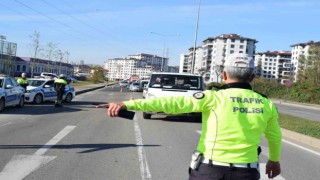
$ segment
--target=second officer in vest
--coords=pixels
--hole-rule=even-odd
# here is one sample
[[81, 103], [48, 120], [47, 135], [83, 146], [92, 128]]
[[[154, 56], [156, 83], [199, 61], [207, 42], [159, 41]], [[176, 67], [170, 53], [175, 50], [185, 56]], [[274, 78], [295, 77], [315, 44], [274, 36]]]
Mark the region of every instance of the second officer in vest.
[[66, 76], [64, 74], [60, 74], [59, 78], [55, 79], [54, 84], [54, 88], [57, 93], [57, 99], [55, 103], [55, 107], [63, 107], [62, 105], [62, 101], [65, 88], [66, 84], [67, 86]]

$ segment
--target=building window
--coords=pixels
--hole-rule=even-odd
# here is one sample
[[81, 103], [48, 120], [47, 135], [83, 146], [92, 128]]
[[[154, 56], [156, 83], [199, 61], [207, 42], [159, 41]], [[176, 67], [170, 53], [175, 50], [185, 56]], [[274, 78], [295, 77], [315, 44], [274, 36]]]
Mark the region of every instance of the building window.
[[243, 49], [245, 47], [242, 45], [240, 45], [240, 49]]
[[22, 71], [26, 71], [26, 66], [24, 64], [22, 67]]
[[20, 65], [17, 65], [17, 71], [20, 71]]
[[239, 53], [243, 53], [243, 51], [239, 51]]
[[233, 54], [234, 52], [234, 50], [230, 50], [230, 54]]
[[236, 46], [232, 44], [231, 47], [232, 48], [234, 48]]
[[242, 39], [241, 38], [240, 43], [244, 43], [244, 40]]
[[231, 39], [231, 42], [235, 42], [235, 39]]

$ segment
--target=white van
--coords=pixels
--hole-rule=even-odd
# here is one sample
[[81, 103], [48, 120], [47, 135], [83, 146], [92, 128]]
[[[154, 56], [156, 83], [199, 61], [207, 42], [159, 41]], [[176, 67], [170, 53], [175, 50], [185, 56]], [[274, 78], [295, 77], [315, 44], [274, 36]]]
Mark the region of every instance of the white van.
[[[169, 96], [180, 96], [187, 95], [191, 96], [195, 93], [204, 91], [204, 86], [203, 79], [201, 75], [188, 74], [184, 73], [174, 73], [162, 72], [158, 72], [156, 73], [152, 73], [150, 80], [145, 90], [144, 97], [146, 99], [158, 97]], [[152, 114], [163, 114], [165, 113], [143, 112], [143, 117], [146, 119], [150, 119]], [[186, 114], [189, 115], [195, 115], [200, 116], [200, 113], [194, 113], [190, 114]]]

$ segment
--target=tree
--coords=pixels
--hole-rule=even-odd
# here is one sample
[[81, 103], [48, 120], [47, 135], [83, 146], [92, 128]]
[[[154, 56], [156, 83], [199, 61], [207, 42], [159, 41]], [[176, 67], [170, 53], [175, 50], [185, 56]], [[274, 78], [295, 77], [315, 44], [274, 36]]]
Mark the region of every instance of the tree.
[[320, 43], [316, 43], [318, 44], [314, 44], [310, 45], [310, 47], [308, 51], [308, 56], [301, 56], [299, 60], [299, 63], [298, 82], [302, 83], [301, 82], [309, 84], [311, 86], [319, 86], [320, 80]]
[[30, 49], [31, 47], [32, 58], [30, 59], [31, 73], [31, 77], [33, 77], [33, 75], [36, 65], [36, 60], [40, 52], [43, 50], [40, 45], [40, 32], [35, 31], [33, 35], [30, 35], [31, 40], [32, 38], [32, 42], [33, 43], [29, 44]]
[[92, 68], [93, 71], [92, 80], [94, 83], [103, 82], [105, 78], [104, 71], [104, 69], [103, 68], [99, 66], [96, 66]]
[[47, 45], [45, 57], [49, 60], [47, 66], [45, 70], [46, 72], [50, 72], [50, 60], [51, 62], [56, 52], [57, 46], [58, 44], [57, 43], [49, 42], [48, 41]]

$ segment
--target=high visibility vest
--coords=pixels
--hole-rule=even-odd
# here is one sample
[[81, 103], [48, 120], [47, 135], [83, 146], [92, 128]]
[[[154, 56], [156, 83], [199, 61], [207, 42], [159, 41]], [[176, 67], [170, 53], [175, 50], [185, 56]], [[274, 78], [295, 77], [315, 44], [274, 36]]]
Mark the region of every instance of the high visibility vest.
[[202, 112], [202, 131], [200, 139], [198, 143], [197, 149], [207, 158], [215, 161], [229, 163], [250, 163], [258, 161], [257, 147], [260, 143], [261, 135], [264, 133], [269, 145], [269, 160], [275, 161], [279, 161], [281, 152], [281, 143], [282, 135], [278, 120], [278, 113], [275, 105], [268, 99], [262, 95], [252, 90], [250, 84], [246, 83], [233, 83], [228, 85], [225, 89], [217, 91], [209, 90], [197, 93], [192, 96], [184, 96], [166, 97], [126, 101], [124, 102], [128, 110], [139, 110], [147, 112], [163, 112], [167, 114], [178, 114], [194, 112]]

